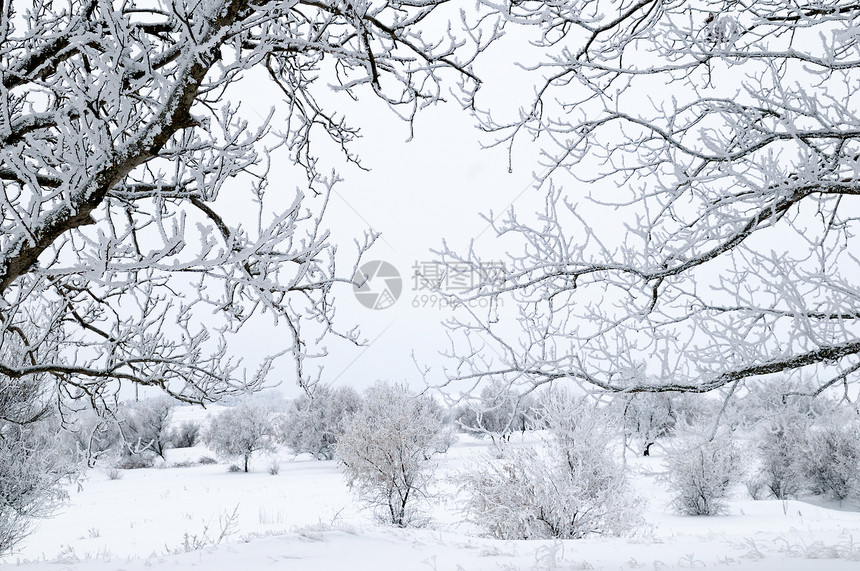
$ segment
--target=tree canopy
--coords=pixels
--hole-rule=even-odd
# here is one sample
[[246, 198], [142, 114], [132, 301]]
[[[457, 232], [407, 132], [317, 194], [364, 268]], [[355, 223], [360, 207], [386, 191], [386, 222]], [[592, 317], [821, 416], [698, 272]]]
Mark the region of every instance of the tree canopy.
[[[532, 386], [558, 379], [574, 379], [604, 390], [705, 392], [774, 373], [799, 373], [818, 379], [816, 392], [851, 379], [860, 371], [860, 304], [857, 250], [860, 137], [857, 82], [860, 70], [859, 5], [842, 0], [816, 2], [734, 1], [595, 0], [571, 3], [528, 1], [494, 5], [513, 24], [532, 28], [535, 46], [525, 64], [535, 86], [534, 98], [508, 120], [494, 109], [484, 115], [483, 128], [514, 151], [534, 141], [544, 157], [535, 172], [546, 193], [546, 207], [533, 218], [514, 210], [491, 221], [499, 236], [517, 241], [504, 283], [481, 285], [470, 296], [512, 301], [486, 314], [461, 315], [453, 324], [469, 343], [454, 349], [459, 364], [452, 378], [476, 381], [490, 376]], [[478, 264], [481, 252], [448, 252], [449, 260]], [[510, 323], [517, 322], [520, 334], [510, 334]], [[501, 307], [518, 307], [516, 316]]]
[[[336, 174], [325, 175], [311, 142], [329, 140], [348, 161], [359, 161], [349, 147], [358, 132], [331, 101], [333, 96], [376, 98], [409, 121], [419, 109], [442, 98], [444, 78], [464, 104], [471, 100], [477, 85], [470, 63], [491, 38], [457, 23], [458, 12], [436, 17], [446, 2], [409, 0], [377, 4], [330, 1], [171, 0], [144, 2], [9, 0], [0, 15], [0, 297], [0, 343], [22, 345], [23, 356], [0, 360], [0, 373], [10, 380], [44, 373], [73, 395], [101, 399], [122, 382], [158, 386], [182, 400], [197, 402], [261, 384], [272, 360], [248, 376], [227, 348], [226, 336], [239, 331], [252, 316], [268, 313], [290, 333], [286, 354], [295, 360], [296, 376], [303, 385], [314, 381], [304, 365], [305, 358], [325, 353], [320, 338], [332, 332], [354, 341], [355, 330], [334, 328], [332, 284], [349, 281], [356, 268], [336, 269], [334, 248], [322, 218]], [[234, 88], [253, 71], [262, 88], [279, 93], [283, 103], [259, 121], [249, 119]], [[276, 157], [301, 166], [307, 178], [284, 190], [267, 177]], [[359, 241], [354, 264], [375, 238], [370, 233]], [[424, 21], [452, 17], [451, 24], [424, 29]]]

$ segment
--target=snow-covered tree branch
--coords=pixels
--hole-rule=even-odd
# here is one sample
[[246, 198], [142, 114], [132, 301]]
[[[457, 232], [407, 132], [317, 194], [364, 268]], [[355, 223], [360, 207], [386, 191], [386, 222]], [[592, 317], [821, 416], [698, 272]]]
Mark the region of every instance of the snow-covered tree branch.
[[[594, 0], [574, 3], [529, 1], [493, 6], [507, 15], [508, 23], [529, 28], [538, 48], [523, 55], [522, 65], [534, 75], [534, 99], [515, 113], [486, 112], [483, 124], [495, 143], [517, 150], [533, 139], [541, 149], [542, 163], [535, 175], [547, 194], [545, 208], [532, 218], [512, 210], [502, 218], [488, 217], [500, 238], [517, 241], [505, 281], [475, 289], [471, 296], [512, 300], [486, 315], [466, 315], [453, 324], [469, 341], [456, 340], [452, 352], [463, 357], [452, 377], [474, 381], [491, 376], [531, 386], [556, 379], [576, 379], [609, 391], [709, 391], [770, 374], [800, 372], [817, 377], [820, 388], [853, 379], [860, 368], [860, 290], [857, 285], [858, 169], [860, 162], [860, 118], [857, 107], [860, 54], [857, 4], [838, 0], [818, 2], [687, 2]], [[479, 264], [480, 252], [447, 253], [452, 261]], [[518, 323], [519, 337], [509, 334], [511, 323]], [[500, 307], [519, 307], [516, 316]]]
[[[299, 383], [313, 383], [304, 359], [325, 353], [320, 337], [331, 332], [356, 342], [356, 331], [334, 329], [331, 286], [348, 281], [355, 269], [338, 270], [323, 215], [337, 175], [325, 175], [311, 141], [341, 149], [346, 160], [359, 163], [350, 146], [358, 133], [330, 98], [374, 97], [409, 121], [420, 108], [440, 100], [449, 81], [461, 103], [469, 103], [478, 84], [471, 70], [472, 60], [496, 34], [470, 29], [455, 10], [449, 28], [422, 29], [424, 20], [446, 18], [444, 1], [379, 3], [330, 1], [172, 0], [145, 2], [9, 0], [0, 15], [0, 296], [0, 343], [29, 332], [24, 351], [43, 356], [37, 362], [0, 362], [0, 373], [8, 380], [47, 374], [73, 395], [99, 399], [122, 382], [158, 386], [184, 401], [207, 401], [223, 393], [261, 385], [271, 360], [249, 375], [226, 347], [225, 335], [238, 332], [253, 315], [268, 314], [287, 331], [286, 353], [294, 359]], [[284, 102], [257, 121], [240, 102], [242, 80], [253, 73], [259, 89], [268, 89]], [[304, 175], [286, 184], [269, 176], [275, 161], [297, 163]], [[357, 242], [354, 264], [375, 239], [370, 233]]]

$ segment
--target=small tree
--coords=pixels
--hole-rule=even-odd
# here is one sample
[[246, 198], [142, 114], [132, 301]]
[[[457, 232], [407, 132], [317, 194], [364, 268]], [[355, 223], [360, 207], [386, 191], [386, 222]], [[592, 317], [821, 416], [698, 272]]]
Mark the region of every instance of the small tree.
[[93, 467], [101, 456], [117, 454], [122, 447], [123, 438], [117, 421], [114, 415], [105, 411], [100, 411], [87, 407], [75, 411], [66, 415], [70, 430], [73, 435], [76, 446], [76, 453], [84, 459], [88, 467]]
[[369, 506], [375, 508], [380, 519], [401, 527], [418, 523], [420, 518], [416, 506], [419, 500], [427, 497], [434, 466], [433, 457], [442, 446], [443, 424], [438, 415], [438, 405], [428, 396], [413, 396], [405, 385], [380, 383], [368, 390], [364, 402], [345, 424], [344, 430], [335, 447], [336, 456], [344, 467], [344, 473], [349, 484]]
[[739, 481], [741, 474], [740, 455], [734, 443], [728, 437], [721, 437], [696, 446], [688, 439], [682, 442], [668, 457], [669, 485], [673, 495], [672, 506], [682, 515], [714, 515], [725, 512], [727, 506], [725, 501], [732, 486]]
[[225, 458], [243, 458], [244, 472], [248, 473], [251, 456], [256, 452], [273, 448], [270, 438], [272, 431], [272, 427], [270, 419], [270, 411], [261, 403], [250, 401], [244, 401], [235, 407], [226, 409], [212, 419], [206, 438], [207, 443], [213, 448], [216, 453]]
[[624, 406], [623, 413], [625, 432], [639, 439], [642, 444], [642, 456], [649, 456], [651, 448], [658, 438], [669, 435], [675, 426], [675, 415], [671, 396], [664, 393], [633, 393], [621, 397]]
[[533, 406], [532, 399], [526, 395], [522, 395], [506, 384], [496, 382], [482, 388], [478, 401], [467, 403], [456, 410], [454, 415], [455, 421], [462, 430], [468, 433], [481, 438], [488, 436], [492, 441], [497, 450], [497, 454], [501, 457], [503, 445], [508, 442], [515, 431], [525, 431], [530, 425], [529, 415]]
[[164, 452], [170, 440], [170, 420], [175, 400], [166, 395], [158, 397], [144, 400], [133, 404], [124, 411], [122, 427], [128, 453], [137, 453], [144, 450], [150, 450], [164, 459]]
[[291, 402], [291, 409], [281, 417], [278, 423], [278, 436], [280, 441], [297, 453], [308, 453], [321, 460], [331, 460], [334, 456], [334, 449], [339, 435], [343, 430], [345, 419], [360, 408], [361, 396], [351, 387], [343, 387], [331, 388], [317, 385], [312, 396], [303, 395]]
[[468, 518], [494, 537], [502, 539], [574, 539], [594, 535], [619, 535], [636, 526], [640, 518], [640, 503], [633, 498], [622, 467], [615, 462], [606, 444], [613, 440], [615, 426], [606, 410], [564, 392], [553, 391], [538, 410], [540, 419], [551, 435], [544, 454], [531, 449], [513, 451], [506, 459], [488, 462], [488, 466], [458, 476], [461, 488], [468, 496], [465, 508]]

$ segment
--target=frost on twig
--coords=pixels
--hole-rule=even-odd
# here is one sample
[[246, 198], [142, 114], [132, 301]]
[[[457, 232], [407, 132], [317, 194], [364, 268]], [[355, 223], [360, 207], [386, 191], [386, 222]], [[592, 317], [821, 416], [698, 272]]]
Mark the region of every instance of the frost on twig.
[[[326, 354], [323, 339], [330, 332], [356, 343], [358, 332], [334, 326], [333, 287], [349, 283], [355, 267], [339, 268], [324, 214], [333, 185], [339, 181], [315, 149], [335, 148], [344, 161], [361, 164], [351, 145], [359, 133], [331, 98], [372, 98], [410, 122], [418, 110], [440, 100], [448, 81], [463, 104], [471, 101], [478, 84], [470, 65], [495, 34], [478, 33], [483, 22], [468, 24], [458, 11], [439, 15], [452, 23], [445, 31], [423, 29], [424, 18], [444, 10], [445, 2], [387, 3], [206, 1], [164, 0], [115, 4], [74, 0], [60, 8], [50, 3], [15, 0], [5, 3], [0, 22], [0, 343], [32, 330], [23, 343], [43, 357], [37, 362], [0, 362], [2, 378], [19, 379], [40, 373], [52, 377], [65, 394], [107, 404], [122, 384], [157, 386], [183, 401], [202, 402], [260, 387], [274, 363], [265, 359], [253, 373], [227, 346], [246, 324], [263, 315], [285, 330], [283, 356], [293, 359], [298, 384], [308, 387], [318, 378], [306, 360]], [[235, 89], [252, 70], [261, 81], [256, 90], [282, 102], [252, 122]], [[285, 186], [272, 176], [275, 163], [298, 165], [299, 177]], [[370, 233], [361, 240], [349, 265], [355, 265], [376, 237]]]
[[[688, 4], [645, 1], [559, 3], [530, 1], [501, 4], [485, 2], [506, 14], [508, 25], [527, 26], [537, 47], [523, 62], [523, 78], [532, 77], [535, 95], [514, 114], [487, 109], [481, 123], [492, 143], [515, 150], [534, 144], [542, 157], [535, 176], [545, 194], [545, 204], [533, 215], [521, 206], [487, 222], [508, 245], [505, 279], [467, 291], [451, 324], [449, 381], [460, 391], [492, 380], [524, 390], [555, 381], [575, 381], [594, 390], [618, 392], [705, 392], [776, 374], [818, 377], [818, 391], [852, 382], [860, 369], [860, 289], [857, 284], [860, 117], [854, 104], [859, 89], [853, 79], [860, 65], [857, 11], [840, 0], [793, 5], [777, 2]], [[479, 264], [483, 253], [477, 249], [442, 252], [448, 264]], [[490, 314], [468, 311], [478, 306], [499, 308]]]

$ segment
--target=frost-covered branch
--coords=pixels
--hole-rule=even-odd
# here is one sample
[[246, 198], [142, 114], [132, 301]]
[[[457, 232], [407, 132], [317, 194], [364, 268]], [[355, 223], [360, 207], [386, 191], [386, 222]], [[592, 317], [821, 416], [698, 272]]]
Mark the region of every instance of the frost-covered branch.
[[[487, 108], [482, 124], [494, 143], [516, 150], [534, 142], [542, 155], [537, 180], [546, 192], [546, 206], [533, 216], [512, 210], [502, 219], [487, 218], [500, 238], [517, 243], [506, 263], [506, 279], [478, 287], [464, 297], [496, 309], [480, 316], [463, 307], [452, 323], [452, 382], [504, 381], [522, 390], [556, 380], [573, 379], [601, 390], [705, 392], [749, 378], [796, 373], [830, 379], [856, 378], [860, 339], [857, 241], [860, 138], [856, 76], [860, 64], [856, 4], [837, 0], [809, 4], [592, 0], [574, 3], [531, 1], [492, 6], [506, 15], [506, 27], [523, 27], [537, 47], [520, 62], [534, 78], [534, 97], [513, 114]], [[450, 263], [480, 264], [482, 251], [445, 252]]]
[[[286, 329], [284, 353], [293, 358], [299, 384], [314, 382], [304, 360], [325, 354], [324, 336], [331, 332], [355, 343], [357, 332], [334, 327], [333, 287], [349, 281], [363, 252], [374, 242], [372, 233], [359, 240], [350, 268], [338, 269], [324, 214], [337, 175], [325, 174], [316, 141], [339, 148], [345, 160], [360, 164], [351, 144], [359, 134], [331, 97], [372, 98], [407, 119], [451, 90], [462, 103], [470, 102], [478, 85], [471, 63], [493, 38], [440, 1], [396, 3], [231, 0], [131, 2], [73, 0], [62, 7], [49, 3], [13, 0], [5, 4], [0, 23], [0, 344], [20, 329], [54, 332], [28, 339], [28, 349], [47, 359], [36, 364], [0, 363], [8, 379], [47, 374], [74, 393], [103, 399], [124, 383], [154, 384], [187, 401], [208, 401], [224, 393], [259, 387], [273, 361], [267, 360], [250, 376], [226, 345], [255, 315], [266, 315]], [[235, 91], [255, 68], [263, 72], [259, 91], [267, 90], [283, 103], [252, 122]], [[276, 187], [272, 164], [299, 164], [299, 178]]]

